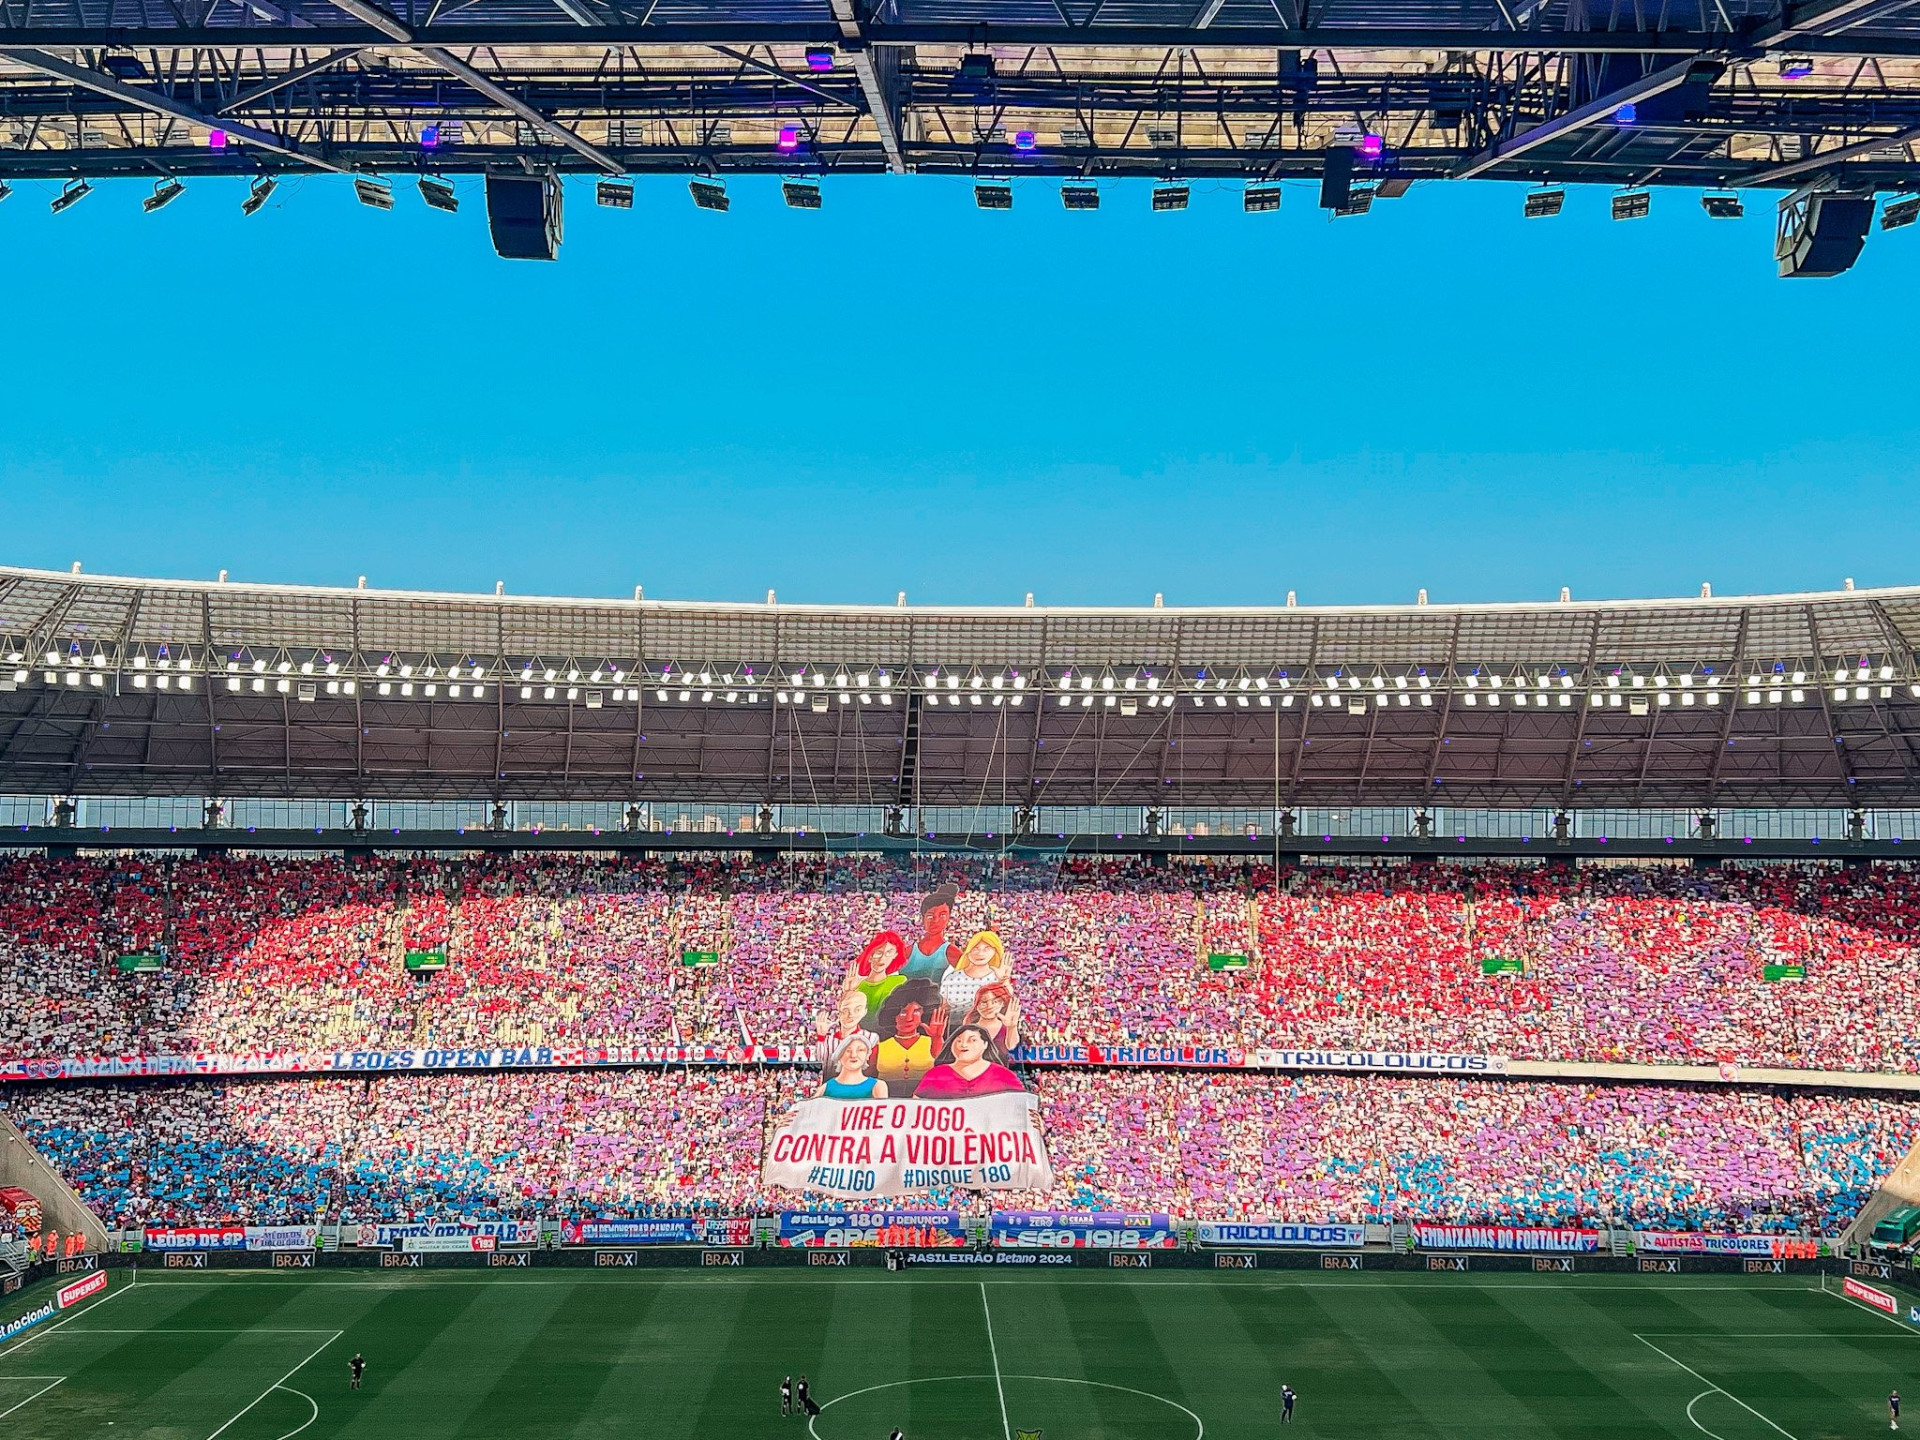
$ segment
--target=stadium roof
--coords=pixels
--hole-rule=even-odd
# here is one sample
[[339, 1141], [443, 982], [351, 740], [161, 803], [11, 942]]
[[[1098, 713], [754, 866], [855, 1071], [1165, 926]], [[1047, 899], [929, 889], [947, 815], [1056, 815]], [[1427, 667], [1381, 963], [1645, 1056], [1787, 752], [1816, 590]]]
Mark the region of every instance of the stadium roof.
[[1270, 608], [870, 607], [543, 598], [126, 579], [0, 568], [0, 793], [52, 794], [737, 800], [743, 803], [1284, 806], [1296, 804], [1901, 806], [1920, 799], [1920, 588], [1626, 602]]
[[1590, 6], [1578, 0], [826, 0], [473, 0], [454, 6], [390, 0], [11, 0], [0, 5], [0, 177], [260, 175], [281, 170], [373, 175], [541, 172], [830, 175], [908, 170], [991, 177], [1330, 178], [1321, 203], [1353, 215], [1416, 180], [1481, 176], [1540, 182], [1792, 189], [1810, 181], [1861, 191], [1920, 188], [1920, 0], [1713, 0], [1692, 6]]

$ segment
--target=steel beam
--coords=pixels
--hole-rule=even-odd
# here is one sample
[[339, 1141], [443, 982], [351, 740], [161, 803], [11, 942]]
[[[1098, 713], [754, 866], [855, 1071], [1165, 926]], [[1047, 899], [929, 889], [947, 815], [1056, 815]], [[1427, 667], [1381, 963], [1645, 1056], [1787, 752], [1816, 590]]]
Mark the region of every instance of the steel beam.
[[418, 41], [412, 29], [389, 12], [367, 0], [331, 0], [339, 8], [455, 76], [471, 88], [611, 174], [625, 173], [623, 167], [604, 151], [581, 138], [570, 129], [530, 105], [440, 46]]
[[1920, 127], [1891, 135], [1873, 138], [1815, 153], [1797, 160], [1763, 168], [1742, 178], [1740, 184], [1762, 187], [1796, 183], [1802, 178], [1850, 161], [1865, 158], [1884, 148], [1920, 142]]
[[350, 173], [349, 169], [310, 151], [298, 143], [253, 126], [207, 115], [191, 106], [159, 92], [132, 85], [108, 74], [75, 64], [35, 49], [13, 50], [8, 59], [45, 74], [155, 114], [209, 131], [221, 130], [232, 139], [335, 173]]
[[1546, 144], [1611, 118], [1625, 105], [1639, 103], [1679, 87], [1691, 77], [1696, 61], [1690, 60], [1651, 72], [1640, 80], [1610, 92], [1509, 139], [1498, 142], [1455, 168], [1453, 178], [1463, 179], [1474, 178]]

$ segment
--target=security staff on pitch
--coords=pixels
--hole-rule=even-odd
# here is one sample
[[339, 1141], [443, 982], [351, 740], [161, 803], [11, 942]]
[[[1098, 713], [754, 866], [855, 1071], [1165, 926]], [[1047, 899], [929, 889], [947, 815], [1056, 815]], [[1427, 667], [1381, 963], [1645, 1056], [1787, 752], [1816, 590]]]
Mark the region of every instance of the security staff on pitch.
[[1282, 1405], [1282, 1411], [1281, 1420], [1284, 1425], [1292, 1422], [1297, 1395], [1288, 1384], [1283, 1384], [1281, 1393]]
[[350, 1376], [350, 1389], [356, 1391], [362, 1389], [362, 1379], [366, 1363], [360, 1353], [356, 1352], [349, 1362]]

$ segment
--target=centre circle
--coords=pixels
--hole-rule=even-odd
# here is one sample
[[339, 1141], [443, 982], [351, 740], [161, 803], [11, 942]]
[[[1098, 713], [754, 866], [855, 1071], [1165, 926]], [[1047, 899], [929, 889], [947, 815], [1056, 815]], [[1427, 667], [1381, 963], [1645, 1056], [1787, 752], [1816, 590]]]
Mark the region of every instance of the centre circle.
[[[864, 1387], [839, 1395], [822, 1403], [820, 1408], [822, 1416], [834, 1406], [866, 1396], [918, 1385], [996, 1382], [996, 1392], [1000, 1392], [1003, 1383], [1019, 1382], [1053, 1386], [1078, 1386], [1127, 1394], [1179, 1412], [1192, 1422], [1194, 1429], [1191, 1440], [1204, 1440], [1205, 1428], [1201, 1418], [1185, 1405], [1156, 1393], [1120, 1384], [1073, 1377], [986, 1373], [980, 1374], [917, 1377]], [[808, 1419], [808, 1431], [813, 1440], [832, 1440], [832, 1436], [822, 1436], [816, 1427], [817, 1416]], [[1011, 1424], [1002, 1426], [1011, 1431]]]

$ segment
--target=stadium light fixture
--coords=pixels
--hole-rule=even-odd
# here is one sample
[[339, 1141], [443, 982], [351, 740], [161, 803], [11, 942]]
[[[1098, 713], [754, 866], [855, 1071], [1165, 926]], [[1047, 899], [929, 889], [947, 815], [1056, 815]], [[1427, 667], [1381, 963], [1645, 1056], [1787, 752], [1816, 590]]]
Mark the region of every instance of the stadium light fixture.
[[1385, 153], [1384, 137], [1368, 132], [1362, 136], [1357, 147], [1359, 154], [1364, 158], [1371, 161], [1379, 160]]
[[1332, 212], [1334, 218], [1367, 214], [1370, 210], [1376, 193], [1374, 186], [1358, 186], [1351, 189], [1346, 203], [1334, 208]]
[[724, 213], [730, 209], [730, 200], [723, 182], [696, 179], [689, 182], [689, 191], [696, 208]]
[[422, 127], [419, 138], [420, 147], [426, 151], [433, 151], [438, 149], [441, 138], [440, 127], [436, 124], [430, 124]]
[[1279, 184], [1267, 183], [1248, 184], [1243, 193], [1243, 210], [1247, 213], [1268, 213], [1278, 211], [1281, 206], [1282, 192]]
[[457, 213], [460, 201], [450, 182], [434, 177], [422, 177], [418, 182], [418, 189], [425, 203], [431, 208], [448, 213]]
[[1032, 152], [1036, 148], [1037, 142], [1035, 132], [1028, 130], [1018, 130], [1012, 138], [1012, 147], [1017, 151], [1024, 153]]
[[782, 195], [787, 206], [791, 208], [818, 210], [822, 208], [821, 189], [817, 180], [789, 180], [782, 183]]
[[1637, 123], [1638, 118], [1637, 105], [1630, 102], [1621, 105], [1615, 110], [1612, 118], [1619, 127], [1630, 127]]
[[1611, 198], [1611, 217], [1617, 221], [1645, 218], [1650, 213], [1650, 192], [1644, 189], [1621, 191]]
[[1813, 73], [1814, 67], [1811, 59], [1803, 56], [1790, 56], [1782, 59], [1779, 66], [1780, 79], [1791, 81], [1807, 78]]
[[254, 182], [241, 207], [243, 216], [251, 216], [257, 213], [265, 204], [277, 187], [276, 180], [268, 176], [262, 176]]
[[1078, 183], [1071, 183], [1062, 186], [1060, 194], [1063, 206], [1068, 211], [1093, 211], [1100, 209], [1100, 198], [1098, 188], [1092, 184]]
[[1881, 230], [1886, 231], [1913, 225], [1920, 217], [1920, 195], [1910, 195], [1888, 201], [1883, 208], [1881, 218]]
[[152, 214], [163, 208], [183, 193], [185, 187], [179, 179], [170, 177], [157, 182], [152, 193], [142, 201], [143, 213]]
[[807, 68], [811, 71], [823, 73], [833, 71], [835, 63], [834, 53], [830, 48], [814, 46], [806, 48], [805, 57]]
[[776, 149], [782, 153], [793, 153], [800, 148], [801, 140], [799, 126], [792, 124], [784, 124], [779, 129], [776, 142]]
[[77, 178], [68, 182], [50, 204], [50, 213], [59, 214], [74, 205], [91, 192], [92, 186], [84, 179]]
[[223, 150], [227, 148], [229, 141], [228, 132], [219, 128], [213, 128], [208, 131], [207, 142], [209, 148], [215, 150]]
[[1525, 218], [1549, 218], [1561, 214], [1566, 196], [1564, 189], [1556, 187], [1531, 191], [1525, 196], [1523, 212]]
[[1709, 193], [1701, 197], [1702, 208], [1708, 217], [1714, 219], [1738, 219], [1744, 215], [1744, 205], [1740, 196], [1732, 193]]
[[602, 179], [596, 186], [596, 203], [604, 207], [630, 210], [633, 206], [634, 186], [632, 181], [624, 179]]
[[985, 181], [976, 183], [974, 187], [974, 197], [977, 209], [1005, 211], [1011, 210], [1013, 203], [1011, 186], [1004, 182]]
[[357, 177], [354, 182], [355, 197], [364, 205], [384, 211], [392, 211], [394, 203], [391, 186], [388, 182], [368, 177]]
[[1151, 200], [1151, 209], [1156, 212], [1169, 211], [1185, 211], [1188, 207], [1190, 196], [1190, 188], [1186, 184], [1171, 184], [1159, 185], [1153, 190]]

